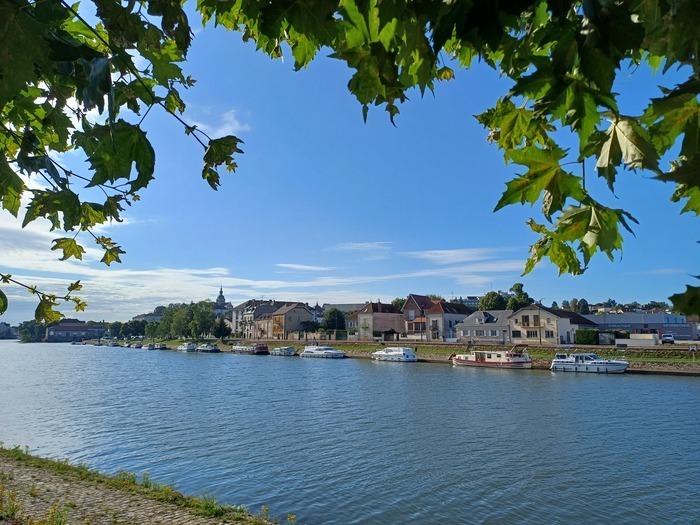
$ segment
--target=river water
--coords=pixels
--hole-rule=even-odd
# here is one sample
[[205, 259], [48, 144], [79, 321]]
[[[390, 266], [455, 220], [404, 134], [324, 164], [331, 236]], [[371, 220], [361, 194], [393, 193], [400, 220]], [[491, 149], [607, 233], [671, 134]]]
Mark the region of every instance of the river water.
[[382, 363], [361, 359], [332, 360], [222, 354], [201, 354], [61, 344], [23, 344], [0, 340], [0, 440], [7, 446], [19, 445], [40, 456], [67, 459], [110, 474], [120, 469], [142, 473], [194, 496], [205, 493], [223, 503], [242, 504], [257, 513], [263, 504], [284, 523], [289, 512], [295, 514], [300, 525], [382, 524], [700, 523], [700, 377], [577, 374], [457, 368], [444, 364]]

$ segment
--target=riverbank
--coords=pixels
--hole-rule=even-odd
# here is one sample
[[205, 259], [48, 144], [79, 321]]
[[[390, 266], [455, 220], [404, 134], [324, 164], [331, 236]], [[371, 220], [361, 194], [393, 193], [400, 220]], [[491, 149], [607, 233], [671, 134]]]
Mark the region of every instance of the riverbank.
[[[264, 516], [253, 516], [244, 507], [218, 504], [211, 498], [204, 496], [200, 498], [186, 496], [165, 485], [153, 481], [145, 474], [139, 479], [133, 474], [124, 472], [114, 476], [107, 476], [80, 466], [73, 466], [64, 462], [35, 457], [17, 448], [10, 449], [0, 448], [0, 523], [10, 525], [214, 525], [225, 523], [235, 523], [245, 525], [271, 525], [275, 523]], [[290, 515], [286, 522], [290, 525], [295, 522], [294, 516]]]

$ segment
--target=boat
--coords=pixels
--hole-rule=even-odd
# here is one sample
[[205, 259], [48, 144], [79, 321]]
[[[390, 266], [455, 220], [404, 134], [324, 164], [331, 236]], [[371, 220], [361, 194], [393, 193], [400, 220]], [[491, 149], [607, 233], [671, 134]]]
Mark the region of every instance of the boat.
[[496, 368], [507, 369], [532, 369], [532, 358], [528, 353], [523, 351], [516, 345], [509, 350], [504, 349], [476, 350], [466, 354], [457, 354], [452, 357], [452, 364], [458, 366], [466, 366]]
[[155, 350], [155, 348], [156, 348], [154, 343], [143, 343], [141, 348], [145, 350]]
[[402, 347], [387, 347], [372, 353], [372, 360], [382, 361], [416, 362], [418, 359], [416, 354], [413, 349]]
[[270, 355], [279, 356], [295, 356], [296, 352], [295, 348], [290, 346], [284, 347], [277, 347], [270, 350]]
[[268, 347], [266, 343], [257, 343], [252, 345], [232, 345], [231, 352], [237, 354], [260, 355], [268, 355], [269, 351]]
[[570, 354], [556, 354], [550, 366], [550, 371], [594, 373], [624, 373], [629, 365], [628, 361], [620, 360], [610, 360], [604, 359], [593, 353], [574, 353]]
[[300, 354], [300, 357], [319, 358], [344, 358], [346, 353], [328, 346], [306, 346]]
[[185, 352], [196, 352], [197, 350], [197, 345], [194, 343], [181, 343], [177, 348], [178, 351]]
[[220, 350], [216, 344], [204, 343], [203, 343], [196, 347], [196, 351], [198, 352], [211, 353], [215, 353], [220, 352]]
[[163, 350], [167, 350], [168, 348], [166, 343], [162, 342], [156, 345], [156, 349]]

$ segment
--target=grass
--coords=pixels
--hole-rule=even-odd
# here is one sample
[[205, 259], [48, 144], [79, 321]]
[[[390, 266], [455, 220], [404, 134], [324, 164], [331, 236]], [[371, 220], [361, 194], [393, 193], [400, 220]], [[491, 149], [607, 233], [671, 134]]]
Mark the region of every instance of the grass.
[[[140, 477], [134, 473], [120, 470], [114, 476], [106, 475], [90, 469], [84, 464], [73, 465], [65, 461], [42, 458], [32, 455], [19, 447], [5, 448], [0, 442], [0, 455], [11, 458], [23, 464], [58, 474], [65, 478], [85, 481], [117, 489], [161, 502], [178, 506], [200, 516], [216, 518], [223, 522], [242, 523], [248, 525], [268, 525], [274, 522], [267, 517], [267, 509], [263, 507], [263, 517], [251, 515], [244, 506], [220, 504], [212, 497], [204, 493], [201, 497], [184, 495], [170, 486], [154, 481], [147, 472]], [[36, 521], [26, 516], [18, 501], [17, 494], [10, 491], [4, 483], [12, 478], [11, 474], [0, 471], [0, 523], [7, 523], [13, 525], [61, 525], [66, 524], [71, 505], [52, 507], [46, 516]], [[32, 484], [28, 489], [29, 496], [36, 495], [36, 487]], [[119, 522], [113, 520], [115, 525], [127, 525]], [[290, 514], [286, 522], [291, 523], [289, 518], [294, 516]]]

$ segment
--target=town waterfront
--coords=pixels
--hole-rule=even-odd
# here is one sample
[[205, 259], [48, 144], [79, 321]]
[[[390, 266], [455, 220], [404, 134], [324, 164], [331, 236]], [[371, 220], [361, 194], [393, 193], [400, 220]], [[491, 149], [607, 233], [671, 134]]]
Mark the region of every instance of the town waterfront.
[[700, 425], [700, 377], [577, 374], [461, 368], [429, 363], [380, 363], [362, 359], [310, 360], [289, 357], [202, 354], [60, 344], [24, 344], [0, 340], [0, 440], [7, 446], [27, 446], [33, 454], [79, 462], [109, 474], [121, 469], [143, 473], [193, 496], [205, 492], [223, 503], [242, 504], [254, 512], [264, 505], [283, 522], [287, 513], [295, 513], [299, 524], [478, 523], [696, 523], [700, 510], [696, 495], [700, 478], [700, 453], [696, 442]]

